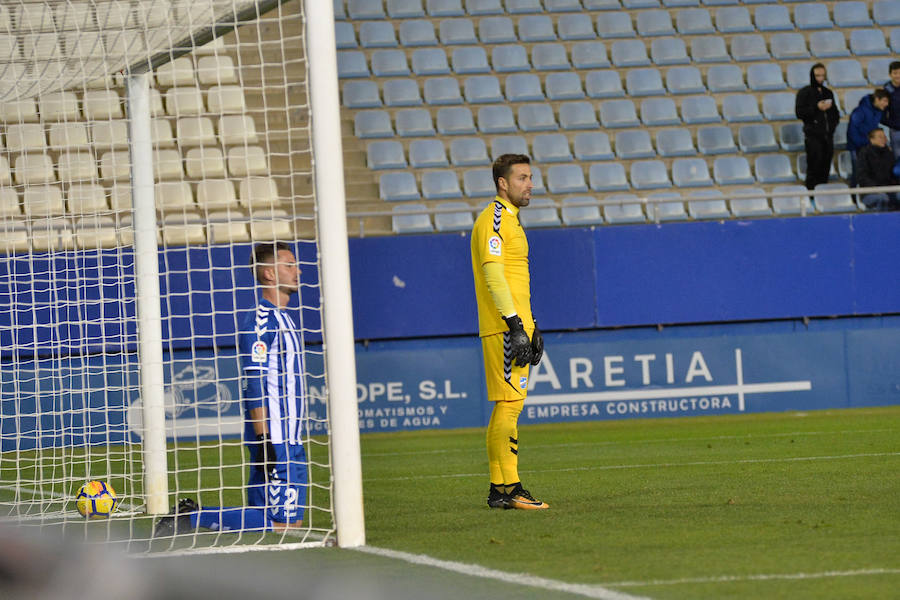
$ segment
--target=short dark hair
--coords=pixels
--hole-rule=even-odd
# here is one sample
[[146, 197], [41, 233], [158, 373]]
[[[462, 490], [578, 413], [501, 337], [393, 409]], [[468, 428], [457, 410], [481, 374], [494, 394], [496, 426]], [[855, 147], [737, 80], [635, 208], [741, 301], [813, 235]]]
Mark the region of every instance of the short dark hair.
[[530, 164], [530, 159], [527, 155], [521, 154], [503, 154], [496, 159], [492, 166], [492, 171], [495, 187], [499, 192], [499, 178], [508, 179], [510, 171], [513, 165], [520, 164]]
[[892, 61], [889, 65], [889, 73], [894, 71], [900, 69], [900, 61]]
[[[889, 99], [890, 97], [889, 93], [883, 88], [879, 88], [874, 90], [873, 95], [873, 99], [885, 99], [885, 98]], [[900, 65], [900, 61], [896, 64]], [[900, 68], [900, 66], [897, 67]]]
[[883, 130], [879, 127], [877, 127], [868, 132], [868, 138], [869, 140], [873, 139], [878, 132], [883, 132]]
[[826, 67], [823, 63], [819, 62], [820, 63], [816, 63], [810, 68], [810, 73], [813, 73], [816, 69], [821, 68], [827, 71]]
[[280, 241], [274, 242], [263, 242], [254, 246], [251, 258], [251, 265], [254, 269], [254, 271], [257, 281], [260, 282], [260, 267], [269, 264], [274, 264], [278, 253], [283, 250], [292, 251], [291, 246], [285, 242]]

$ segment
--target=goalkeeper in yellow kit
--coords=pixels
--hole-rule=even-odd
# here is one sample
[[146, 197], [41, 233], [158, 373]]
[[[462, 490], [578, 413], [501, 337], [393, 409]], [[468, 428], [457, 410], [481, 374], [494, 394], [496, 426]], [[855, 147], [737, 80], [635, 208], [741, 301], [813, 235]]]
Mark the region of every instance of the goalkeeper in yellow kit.
[[491, 485], [487, 502], [491, 508], [547, 509], [549, 505], [536, 499], [522, 486], [517, 470], [518, 438], [517, 423], [527, 392], [529, 365], [537, 365], [543, 353], [543, 340], [531, 313], [528, 243], [518, 217], [519, 208], [529, 205], [533, 185], [529, 156], [505, 153], [493, 162], [493, 176], [498, 196], [481, 212], [474, 225], [471, 242], [472, 263], [486, 378], [488, 399], [495, 403], [487, 431], [487, 445]]

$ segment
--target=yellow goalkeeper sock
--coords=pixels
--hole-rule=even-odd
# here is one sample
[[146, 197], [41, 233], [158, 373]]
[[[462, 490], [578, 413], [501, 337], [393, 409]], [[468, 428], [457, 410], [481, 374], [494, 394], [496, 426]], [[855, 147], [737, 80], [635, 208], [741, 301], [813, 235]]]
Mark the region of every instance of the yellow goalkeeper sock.
[[491, 482], [498, 485], [510, 485], [519, 482], [517, 467], [518, 440], [517, 425], [518, 418], [524, 404], [524, 399], [515, 401], [499, 401], [495, 403], [491, 418], [487, 430], [487, 447]]

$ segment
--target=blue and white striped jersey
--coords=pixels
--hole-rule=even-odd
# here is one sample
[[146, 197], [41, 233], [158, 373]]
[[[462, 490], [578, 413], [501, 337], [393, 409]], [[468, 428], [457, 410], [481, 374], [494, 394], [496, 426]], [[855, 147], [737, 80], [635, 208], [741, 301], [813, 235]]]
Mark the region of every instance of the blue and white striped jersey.
[[239, 347], [241, 366], [244, 379], [245, 441], [255, 441], [255, 434], [248, 415], [251, 409], [266, 406], [268, 411], [268, 426], [272, 443], [302, 444], [302, 423], [306, 415], [306, 398], [302, 354], [301, 333], [294, 320], [287, 312], [280, 310], [264, 298], [254, 312], [247, 314], [240, 328]]

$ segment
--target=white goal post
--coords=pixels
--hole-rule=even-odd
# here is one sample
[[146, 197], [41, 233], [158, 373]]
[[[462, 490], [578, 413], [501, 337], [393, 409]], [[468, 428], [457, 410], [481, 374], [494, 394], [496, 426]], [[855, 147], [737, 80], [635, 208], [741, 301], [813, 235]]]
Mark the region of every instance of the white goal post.
[[[365, 541], [340, 120], [332, 3], [318, 0], [92, 0], [56, 2], [21, 0], [0, 6], [0, 248], [0, 519], [125, 544], [131, 552], [210, 551], [268, 546], [363, 545]], [[242, 440], [243, 418], [237, 336], [241, 318], [255, 309], [259, 296], [249, 259], [256, 242], [288, 242], [302, 270], [300, 292], [288, 308], [301, 330], [303, 377], [307, 407], [303, 439], [311, 471], [303, 527], [284, 533], [207, 528], [165, 540], [153, 538], [153, 521], [186, 495], [210, 507], [240, 507], [245, 501], [249, 457]], [[120, 503], [112, 518], [88, 522], [75, 511], [75, 491], [94, 478], [115, 487]]]

